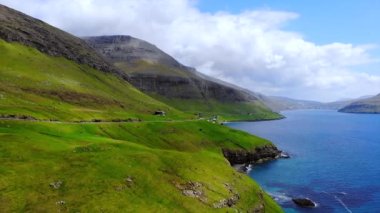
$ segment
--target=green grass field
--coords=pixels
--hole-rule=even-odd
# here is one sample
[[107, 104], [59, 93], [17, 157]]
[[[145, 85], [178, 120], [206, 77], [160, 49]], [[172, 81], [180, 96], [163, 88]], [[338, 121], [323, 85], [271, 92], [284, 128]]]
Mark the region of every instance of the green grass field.
[[171, 99], [167, 98], [157, 95], [151, 95], [152, 97], [178, 109], [184, 112], [194, 115], [201, 115], [201, 117], [207, 119], [217, 115], [220, 121], [251, 121], [270, 120], [283, 118], [283, 116], [277, 113], [271, 111], [260, 102], [238, 102], [234, 103], [230, 102], [222, 102], [215, 100], [199, 100]]
[[[0, 205], [3, 212], [121, 212], [230, 212], [251, 210], [264, 203], [266, 212], [281, 212], [280, 208], [246, 175], [236, 172], [224, 158], [221, 151], [222, 147], [251, 149], [257, 146], [268, 144], [266, 140], [216, 124], [205, 122], [151, 123], [65, 124], [42, 122], [8, 121], [0, 121]], [[190, 181], [201, 183], [204, 194], [203, 202], [196, 198], [184, 196], [176, 185], [185, 184]], [[231, 208], [214, 209], [213, 204], [233, 196], [225, 184], [231, 185], [234, 192], [240, 194], [240, 200]], [[49, 184], [62, 180], [62, 185], [57, 189], [52, 188]], [[128, 177], [132, 179], [131, 184], [124, 181]], [[64, 204], [56, 203], [64, 200]]]

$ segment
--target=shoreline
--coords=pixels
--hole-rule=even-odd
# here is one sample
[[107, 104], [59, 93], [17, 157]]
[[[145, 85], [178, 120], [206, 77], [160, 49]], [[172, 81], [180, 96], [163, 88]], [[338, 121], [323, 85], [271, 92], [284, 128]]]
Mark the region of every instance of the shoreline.
[[223, 155], [229, 162], [232, 167], [236, 166], [237, 165], [256, 165], [261, 164], [275, 160], [280, 159], [286, 159], [290, 158], [289, 154], [283, 151], [278, 149], [274, 144], [268, 144], [263, 146], [257, 147], [252, 150], [234, 149], [223, 148], [222, 151]]
[[232, 123], [247, 122], [258, 122], [273, 121], [282, 120], [287, 118], [286, 116], [282, 116], [282, 117], [270, 119], [265, 119], [249, 120], [234, 120], [222, 122], [220, 123], [224, 124]]

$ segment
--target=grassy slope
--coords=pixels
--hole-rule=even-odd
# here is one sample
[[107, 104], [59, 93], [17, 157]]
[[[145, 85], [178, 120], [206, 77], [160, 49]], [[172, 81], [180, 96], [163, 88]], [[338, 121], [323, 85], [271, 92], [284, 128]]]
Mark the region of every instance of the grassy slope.
[[176, 68], [172, 68], [162, 64], [152, 63], [145, 61], [141, 60], [133, 63], [117, 62], [115, 62], [114, 65], [124, 71], [125, 73], [130, 74], [140, 73], [149, 74], [153, 74], [165, 76], [171, 76], [184, 77], [186, 78], [194, 76], [192, 74]]
[[209, 118], [215, 115], [218, 115], [220, 120], [225, 121], [246, 121], [267, 120], [278, 119], [283, 117], [279, 114], [271, 111], [260, 102], [244, 102], [236, 103], [222, 102], [215, 100], [209, 100], [205, 102], [204, 100], [192, 100], [174, 99], [170, 99], [160, 96], [152, 94], [152, 97], [178, 109], [191, 114], [196, 114], [201, 113], [202, 117]]
[[[169, 98], [153, 93], [149, 93], [152, 97], [180, 110], [192, 114], [202, 113], [204, 117], [210, 117], [214, 115], [219, 115], [221, 120], [237, 121], [240, 120], [248, 120], [252, 121], [259, 120], [269, 120], [283, 118], [280, 114], [272, 111], [262, 103], [258, 101], [244, 102], [222, 102], [217, 100], [195, 99], [187, 99]], [[149, 63], [148, 62], [140, 61], [132, 65], [124, 63], [115, 63], [115, 65], [124, 71], [129, 74], [137, 73], [152, 74], [156, 74], [164, 76], [172, 76], [188, 78], [193, 78], [195, 74], [187, 73], [184, 71], [162, 65]], [[178, 86], [177, 90], [181, 90], [182, 88]], [[197, 89], [194, 93], [200, 93]]]
[[[153, 123], [99, 124], [66, 124], [16, 121], [0, 121], [0, 206], [4, 212], [22, 212], [26, 211], [51, 212], [62, 210], [69, 212], [117, 212], [121, 210], [136, 212], [156, 212], [160, 211], [171, 212], [202, 212], [215, 211], [224, 212], [236, 209], [244, 211], [252, 209], [260, 203], [260, 188], [248, 176], [235, 172], [222, 156], [220, 148], [224, 147], [249, 149], [269, 142], [246, 133], [206, 122]], [[195, 198], [185, 197], [175, 185], [190, 181], [202, 182], [207, 202], [203, 203]], [[232, 195], [223, 184], [232, 184], [234, 191], [238, 192], [241, 198], [235, 207], [219, 210], [212, 208], [212, 204]], [[264, 193], [265, 212], [281, 212], [280, 208]], [[58, 189], [50, 188], [49, 183], [60, 180], [64, 184]], [[125, 186], [125, 180], [129, 175], [133, 178], [133, 184], [129, 188]], [[56, 201], [65, 201], [66, 205], [57, 205]]]
[[76, 120], [87, 120], [95, 118], [109, 120], [116, 118], [125, 119], [130, 118], [157, 119], [151, 115], [156, 110], [164, 110], [168, 112], [169, 118], [184, 118], [184, 114], [162, 103], [157, 101], [142, 93], [124, 81], [112, 75], [92, 69], [85, 65], [79, 65], [67, 59], [48, 56], [34, 49], [30, 48], [14, 43], [7, 43], [0, 39], [0, 115], [14, 114], [25, 115], [30, 115], [36, 118], [43, 119]]
[[[118, 212], [122, 209], [135, 212], [160, 211], [217, 211], [210, 207], [215, 201], [232, 196], [223, 184], [229, 182], [242, 198], [234, 208], [245, 210], [251, 209], [259, 204], [261, 190], [249, 177], [235, 172], [228, 164], [221, 154], [220, 148], [224, 147], [249, 149], [269, 142], [239, 131], [206, 122], [182, 122], [162, 123], [146, 122], [132, 123], [82, 124], [15, 121], [0, 120], [0, 204], [2, 212], [52, 212], [56, 211], [79, 212]], [[147, 96], [112, 75], [83, 66], [61, 58], [47, 56], [33, 49], [0, 40], [0, 115], [14, 114], [29, 115], [40, 119], [79, 120], [127, 118], [141, 118], [145, 120], [172, 119], [184, 119], [190, 117]], [[203, 183], [208, 202], [203, 203], [194, 198], [185, 197], [174, 185], [188, 182], [195, 181]], [[264, 193], [266, 212], [277, 212], [282, 210]], [[164, 109], [170, 113], [166, 118], [152, 116], [151, 112], [157, 109]], [[64, 181], [60, 189], [52, 189], [48, 184], [59, 180]], [[134, 182], [130, 188], [126, 187], [125, 179], [130, 175]], [[57, 205], [56, 201], [66, 201], [65, 205]]]

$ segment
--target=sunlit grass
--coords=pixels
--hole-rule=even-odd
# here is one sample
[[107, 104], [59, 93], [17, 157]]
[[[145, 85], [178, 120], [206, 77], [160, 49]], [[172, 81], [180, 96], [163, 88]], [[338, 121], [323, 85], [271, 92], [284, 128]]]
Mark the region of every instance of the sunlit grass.
[[[211, 205], [232, 195], [225, 187], [225, 183], [231, 184], [241, 198], [235, 207], [220, 210], [220, 212], [232, 211], [235, 209], [248, 210], [259, 204], [260, 189], [248, 176], [236, 172], [224, 158], [221, 152], [222, 147], [250, 149], [270, 142], [220, 125], [204, 122], [100, 124], [59, 124], [17, 121], [0, 121], [0, 200], [0, 205], [5, 212], [22, 211], [53, 212], [59, 210], [87, 212], [94, 211], [116, 212], [122, 209], [126, 211], [150, 212], [165, 211], [186, 212], [184, 211], [201, 212], [216, 211]], [[174, 183], [185, 183], [189, 181], [195, 181], [203, 184], [207, 202], [184, 196]], [[265, 196], [267, 209], [279, 210], [278, 206]], [[62, 186], [58, 189], [53, 188], [48, 184], [62, 180]], [[134, 180], [131, 186], [125, 187], [125, 180], [128, 176]], [[56, 205], [57, 201], [64, 201], [65, 205]]]

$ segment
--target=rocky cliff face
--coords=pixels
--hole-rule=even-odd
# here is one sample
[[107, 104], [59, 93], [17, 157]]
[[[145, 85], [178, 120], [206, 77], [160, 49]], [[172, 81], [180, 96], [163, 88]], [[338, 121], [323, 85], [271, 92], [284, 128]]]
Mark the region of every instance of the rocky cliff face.
[[141, 90], [145, 92], [151, 93], [155, 93], [169, 98], [190, 99], [213, 99], [218, 100], [224, 102], [241, 102], [255, 100], [255, 97], [251, 97], [232, 88], [226, 87], [217, 83], [196, 78], [190, 78], [175, 76], [164, 76], [148, 74], [137, 74], [129, 76], [129, 82]]
[[158, 48], [154, 45], [139, 39], [130, 36], [116, 35], [114, 36], [107, 36], [85, 37], [83, 39], [94, 48], [101, 54], [110, 61], [114, 63], [122, 62], [127, 63], [135, 63], [144, 60], [151, 63], [154, 63], [176, 68], [187, 68], [182, 65], [173, 58]]
[[258, 100], [256, 97], [246, 92], [213, 80], [209, 77], [206, 77], [196, 71], [192, 68], [183, 65], [170, 56], [153, 45], [139, 39], [128, 36], [102, 36], [98, 37], [88, 37], [84, 38], [89, 44], [116, 66], [128, 73], [130, 82], [136, 87], [143, 91], [160, 95], [168, 98], [191, 99], [213, 99], [224, 102], [240, 102]]
[[118, 72], [117, 69], [105, 60], [84, 41], [63, 31], [49, 25], [39, 20], [7, 7], [3, 5], [0, 5], [0, 38], [8, 42], [17, 42], [37, 49], [52, 56], [62, 56], [68, 59], [82, 64], [86, 64], [96, 69], [108, 72], [114, 72], [122, 76], [126, 77], [122, 72]]
[[223, 154], [225, 158], [229, 161], [231, 165], [240, 164], [248, 164], [261, 163], [267, 161], [273, 160], [281, 157], [281, 155], [282, 151], [278, 150], [274, 145], [267, 145], [262, 147], [258, 147], [253, 150], [249, 151], [245, 150], [239, 150], [223, 149]]

